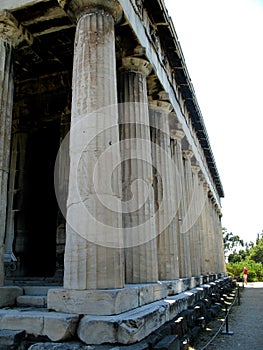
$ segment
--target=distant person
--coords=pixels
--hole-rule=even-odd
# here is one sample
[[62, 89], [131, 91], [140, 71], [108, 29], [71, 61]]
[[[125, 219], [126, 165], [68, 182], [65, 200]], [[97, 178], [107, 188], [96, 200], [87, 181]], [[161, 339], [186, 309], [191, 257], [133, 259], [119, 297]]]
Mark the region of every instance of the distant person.
[[247, 285], [248, 271], [247, 267], [244, 267], [243, 276], [245, 286], [246, 285]]

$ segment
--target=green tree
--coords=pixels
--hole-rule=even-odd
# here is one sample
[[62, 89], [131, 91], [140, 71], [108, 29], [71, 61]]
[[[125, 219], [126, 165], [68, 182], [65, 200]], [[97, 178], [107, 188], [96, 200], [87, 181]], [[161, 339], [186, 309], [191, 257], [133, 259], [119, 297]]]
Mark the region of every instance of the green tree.
[[[245, 243], [236, 235], [231, 234], [225, 229], [224, 235], [225, 249], [225, 253], [230, 253], [228, 256], [228, 262], [226, 266], [228, 274], [239, 281], [242, 281], [243, 275], [243, 269], [245, 265], [248, 269], [248, 281], [251, 282], [263, 281], [263, 232], [259, 234], [255, 244], [253, 242]], [[245, 249], [237, 249], [241, 247], [241, 245]]]
[[226, 228], [223, 228], [222, 231], [223, 235], [224, 249], [225, 256], [229, 253], [233, 252], [233, 250], [239, 247], [244, 247], [244, 242], [238, 235], [234, 235], [232, 232], [228, 232]]
[[251, 248], [250, 253], [250, 259], [258, 263], [262, 263], [263, 265], [263, 238], [260, 238], [259, 240], [258, 238], [255, 246]]

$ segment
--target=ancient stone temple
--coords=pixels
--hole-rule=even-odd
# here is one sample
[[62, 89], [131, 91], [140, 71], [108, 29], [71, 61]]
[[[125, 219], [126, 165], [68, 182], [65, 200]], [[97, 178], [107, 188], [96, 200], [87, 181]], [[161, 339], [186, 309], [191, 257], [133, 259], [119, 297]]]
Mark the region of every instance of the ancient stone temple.
[[[206, 288], [226, 278], [221, 229], [221, 210], [220, 199], [224, 194], [204, 123], [173, 24], [162, 0], [0, 0], [0, 192], [0, 307], [0, 329], [20, 330], [55, 341], [65, 340], [76, 337], [86, 344], [116, 343], [129, 344], [140, 341], [177, 315], [192, 303], [184, 292], [190, 289], [197, 299], [204, 296]], [[20, 306], [42, 307], [37, 311], [27, 308], [20, 312]], [[5, 306], [17, 306], [7, 310]]]

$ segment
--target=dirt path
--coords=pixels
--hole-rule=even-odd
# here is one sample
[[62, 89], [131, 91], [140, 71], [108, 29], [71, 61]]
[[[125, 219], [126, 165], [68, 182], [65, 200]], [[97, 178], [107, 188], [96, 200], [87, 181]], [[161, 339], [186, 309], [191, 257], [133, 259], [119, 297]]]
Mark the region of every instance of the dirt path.
[[[233, 307], [229, 316], [229, 330], [235, 333], [232, 335], [223, 335], [219, 334], [210, 345], [205, 348], [207, 350], [234, 350], [238, 349], [247, 350], [263, 350], [263, 283], [260, 282], [256, 283], [249, 283], [241, 292], [241, 306], [237, 305]], [[192, 349], [200, 350], [204, 347], [204, 343], [194, 345], [196, 346]], [[224, 326], [223, 330], [225, 330]]]

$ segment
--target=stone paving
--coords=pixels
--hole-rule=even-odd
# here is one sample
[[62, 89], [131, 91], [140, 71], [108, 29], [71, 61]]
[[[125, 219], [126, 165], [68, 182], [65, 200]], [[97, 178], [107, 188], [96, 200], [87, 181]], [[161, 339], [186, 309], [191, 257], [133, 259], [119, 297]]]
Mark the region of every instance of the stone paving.
[[[256, 283], [248, 283], [241, 292], [241, 302], [240, 306], [234, 306], [231, 311], [229, 318], [229, 331], [233, 331], [234, 335], [219, 335], [210, 345], [205, 348], [207, 350], [231, 350], [242, 349], [263, 350], [263, 282], [258, 282]], [[204, 349], [204, 344], [201, 348], [198, 344], [193, 349], [199, 350]]]

